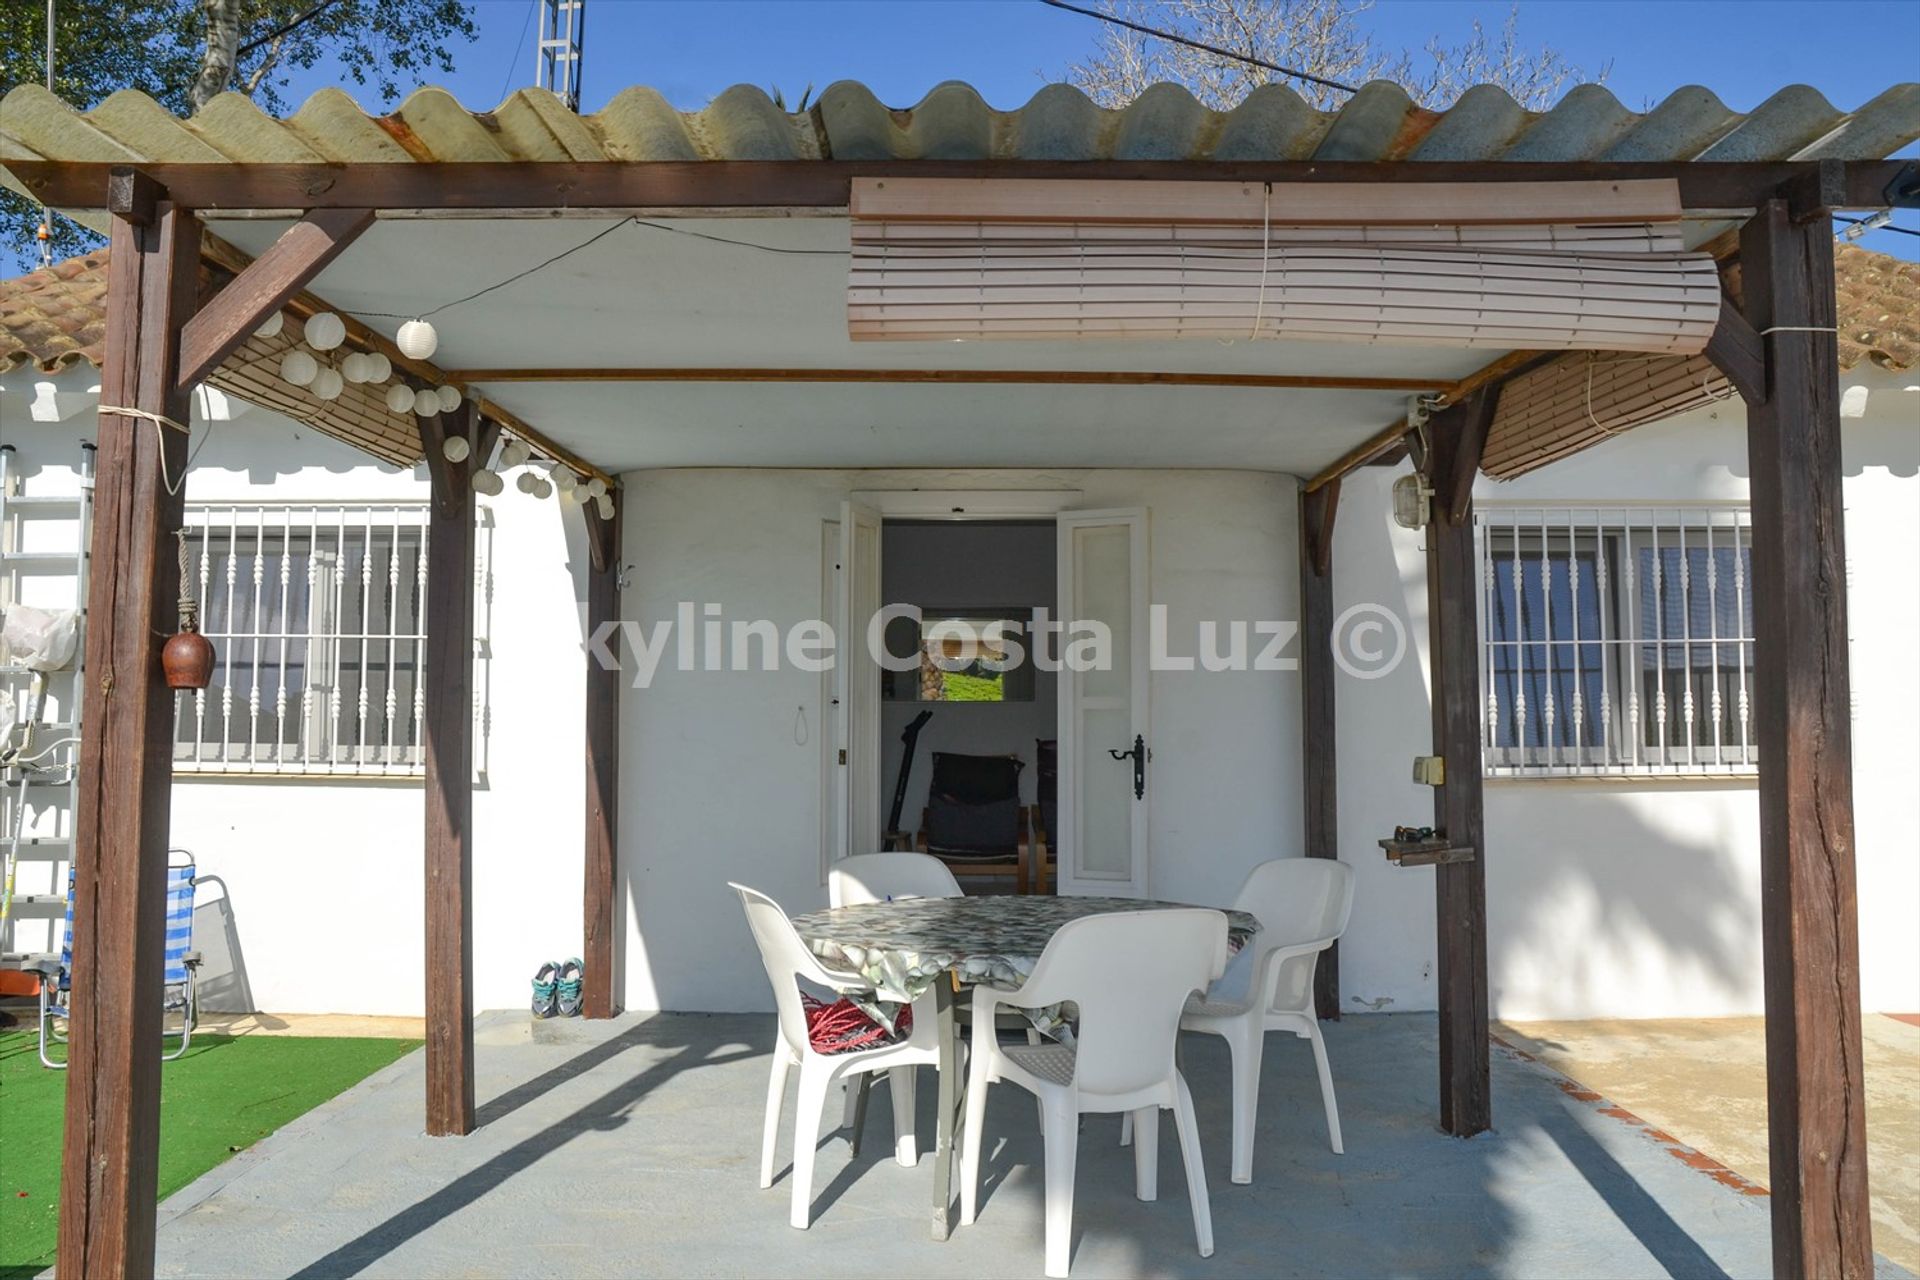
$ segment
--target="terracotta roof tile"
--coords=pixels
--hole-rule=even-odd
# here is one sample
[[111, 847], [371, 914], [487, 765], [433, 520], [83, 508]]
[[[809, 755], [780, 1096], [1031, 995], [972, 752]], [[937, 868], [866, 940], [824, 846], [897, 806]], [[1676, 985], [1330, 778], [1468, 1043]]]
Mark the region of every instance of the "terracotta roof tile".
[[1836, 277], [1841, 368], [1850, 370], [1863, 359], [1890, 370], [1906, 370], [1920, 363], [1920, 263], [1906, 262], [1850, 244], [1836, 247]]

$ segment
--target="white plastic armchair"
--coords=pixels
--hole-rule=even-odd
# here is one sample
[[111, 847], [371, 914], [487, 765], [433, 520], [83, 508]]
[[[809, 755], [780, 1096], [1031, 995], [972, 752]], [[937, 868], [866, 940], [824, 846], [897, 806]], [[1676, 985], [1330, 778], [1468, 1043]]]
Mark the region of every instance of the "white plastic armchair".
[[794, 1126], [791, 1225], [804, 1230], [810, 1225], [812, 1171], [826, 1095], [834, 1082], [857, 1073], [888, 1071], [901, 1165], [913, 1166], [917, 1157], [914, 1141], [914, 1072], [919, 1065], [938, 1065], [937, 1039], [932, 1021], [917, 1019], [907, 1039], [880, 1047], [825, 1055], [812, 1048], [798, 982], [802, 980], [841, 993], [861, 991], [865, 986], [856, 975], [827, 969], [806, 947], [784, 911], [772, 898], [752, 888], [729, 882], [740, 898], [774, 992], [778, 1020], [764, 1126], [759, 1186], [766, 1188], [773, 1184], [775, 1153], [787, 1078], [792, 1066], [800, 1069]]
[[[1214, 1252], [1210, 1210], [1191, 1095], [1176, 1066], [1175, 1051], [1182, 1008], [1188, 998], [1221, 975], [1227, 955], [1227, 922], [1223, 913], [1205, 908], [1114, 913], [1071, 921], [1053, 936], [1026, 983], [1013, 993], [977, 985], [962, 1155], [961, 1222], [970, 1225], [976, 1218], [987, 1086], [1005, 1080], [1019, 1085], [1039, 1099], [1045, 1151], [1045, 1273], [1052, 1278], [1068, 1275], [1079, 1114], [1091, 1112], [1137, 1112], [1136, 1197], [1144, 1201], [1156, 1199], [1158, 1114], [1161, 1108], [1173, 1109], [1184, 1162], [1198, 1248], [1203, 1258]], [[1027, 1008], [1067, 1002], [1078, 1006], [1079, 1022], [1075, 1045], [1000, 1044], [993, 1016], [1002, 1005]]]
[[1333, 859], [1295, 857], [1269, 861], [1254, 868], [1235, 899], [1235, 908], [1253, 914], [1263, 926], [1254, 939], [1247, 991], [1243, 998], [1198, 997], [1188, 1002], [1181, 1028], [1223, 1036], [1229, 1044], [1232, 1064], [1233, 1114], [1231, 1178], [1234, 1183], [1250, 1183], [1265, 1031], [1285, 1029], [1310, 1042], [1316, 1063], [1332, 1151], [1344, 1152], [1333, 1081], [1314, 1006], [1313, 986], [1318, 957], [1340, 937], [1348, 924], [1354, 893], [1353, 869]]
[[829, 903], [836, 907], [904, 898], [955, 898], [963, 896], [963, 891], [947, 865], [930, 855], [912, 852], [884, 852], [849, 856], [834, 864], [828, 872]]

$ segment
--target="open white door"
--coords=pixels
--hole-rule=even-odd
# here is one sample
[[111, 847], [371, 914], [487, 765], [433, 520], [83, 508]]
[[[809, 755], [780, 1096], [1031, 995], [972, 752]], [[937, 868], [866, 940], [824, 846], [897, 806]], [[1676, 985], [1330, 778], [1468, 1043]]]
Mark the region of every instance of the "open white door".
[[[1142, 897], [1149, 896], [1148, 797], [1150, 782], [1147, 511], [1134, 509], [1061, 513], [1057, 525], [1059, 607], [1063, 627], [1056, 654], [1063, 662], [1058, 681], [1059, 790], [1057, 854], [1060, 893]], [[1074, 670], [1075, 640], [1088, 635], [1083, 623], [1102, 623], [1111, 637], [1109, 661], [1090, 669]]]
[[881, 605], [881, 518], [875, 509], [847, 500], [841, 504], [838, 609], [836, 621], [836, 724], [839, 753], [834, 795], [841, 818], [838, 827], [844, 839], [835, 856], [871, 853], [881, 850], [880, 777], [880, 667], [868, 642], [868, 628]]

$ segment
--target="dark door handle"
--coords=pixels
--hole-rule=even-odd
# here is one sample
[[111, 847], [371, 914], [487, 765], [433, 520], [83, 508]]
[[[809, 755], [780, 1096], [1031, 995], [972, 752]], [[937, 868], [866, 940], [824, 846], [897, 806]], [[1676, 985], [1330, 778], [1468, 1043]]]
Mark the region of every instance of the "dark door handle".
[[1136, 799], [1144, 798], [1145, 778], [1145, 765], [1148, 753], [1145, 747], [1143, 736], [1136, 734], [1132, 749], [1124, 752], [1116, 749], [1108, 749], [1110, 757], [1117, 761], [1133, 759], [1134, 791]]

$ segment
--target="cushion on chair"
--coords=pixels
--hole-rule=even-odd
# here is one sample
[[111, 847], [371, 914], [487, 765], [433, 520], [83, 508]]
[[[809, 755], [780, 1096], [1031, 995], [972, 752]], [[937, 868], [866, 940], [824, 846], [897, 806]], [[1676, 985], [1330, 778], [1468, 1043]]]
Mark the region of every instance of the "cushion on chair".
[[912, 1033], [911, 1006], [901, 1006], [895, 1019], [895, 1029], [891, 1031], [844, 997], [830, 1003], [802, 992], [802, 1007], [807, 1021], [809, 1042], [815, 1052], [830, 1055], [874, 1048], [904, 1040]]

